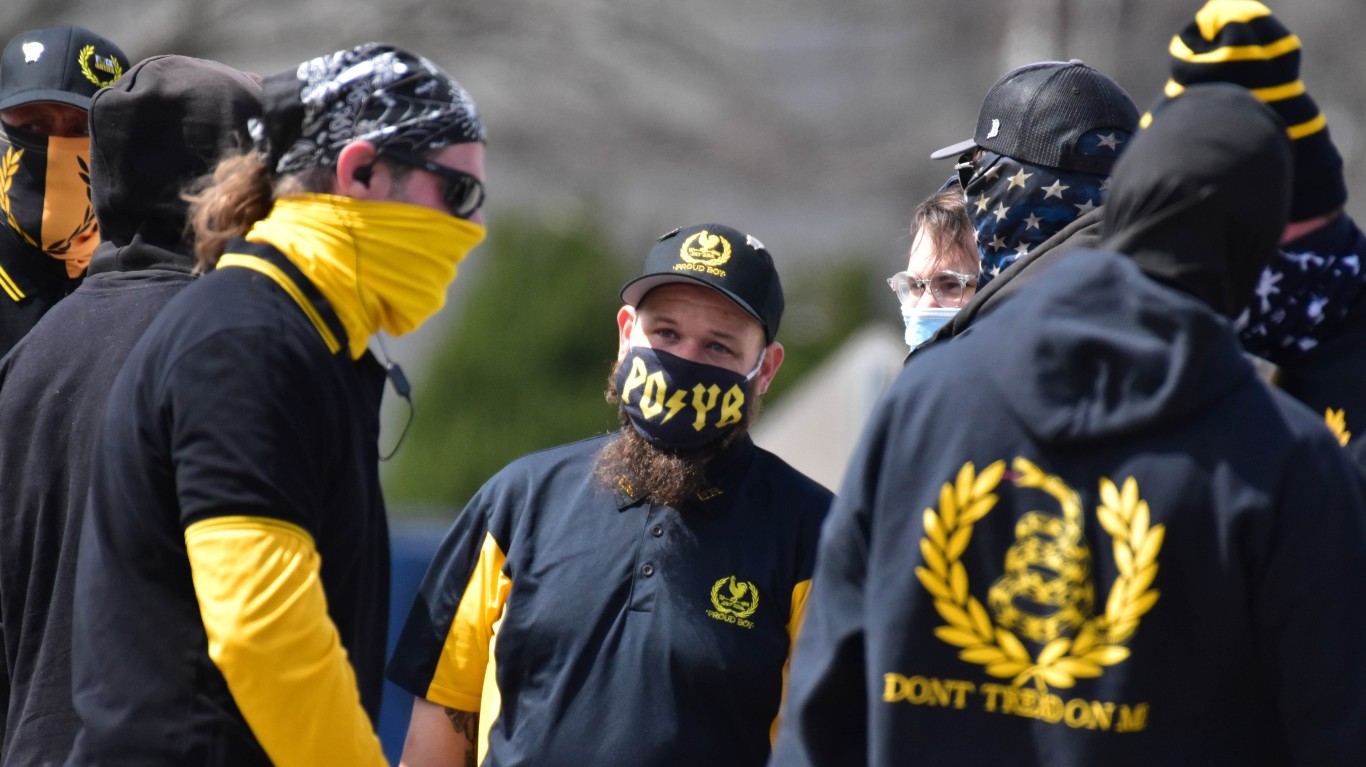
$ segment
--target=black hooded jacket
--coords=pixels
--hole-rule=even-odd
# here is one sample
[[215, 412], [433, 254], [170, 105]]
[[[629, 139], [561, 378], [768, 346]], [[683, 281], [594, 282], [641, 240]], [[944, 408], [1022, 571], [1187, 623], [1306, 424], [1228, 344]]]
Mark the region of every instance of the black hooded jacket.
[[[1256, 378], [1227, 320], [1207, 304], [1226, 294], [1216, 275], [1234, 282], [1274, 245], [1287, 208], [1277, 189], [1288, 181], [1289, 157], [1283, 130], [1254, 99], [1205, 94], [1193, 86], [1136, 138], [1114, 174], [1111, 241], [1134, 247], [1135, 257], [1099, 250], [1063, 255], [1041, 282], [1002, 305], [954, 343], [935, 347], [903, 371], [872, 415], [825, 526], [774, 765], [941, 764], [1086, 765], [1355, 764], [1366, 751], [1366, 695], [1353, 683], [1366, 671], [1366, 509], [1362, 478], [1317, 416]], [[1232, 193], [1242, 204], [1222, 204], [1204, 192], [1209, 183], [1261, 177], [1271, 198]], [[1181, 148], [1192, 145], [1210, 154], [1194, 162]], [[1237, 136], [1220, 134], [1221, 125], [1239, 125]], [[1197, 229], [1183, 239], [1169, 225]]]
[[116, 85], [99, 91], [91, 104], [92, 194], [104, 239], [93, 255], [87, 278], [73, 294], [56, 305], [0, 364], [0, 576], [0, 605], [8, 686], [1, 765], [61, 764], [79, 726], [71, 701], [71, 608], [81, 515], [90, 474], [91, 451], [111, 384], [132, 346], [163, 305], [190, 281], [194, 263], [190, 244], [183, 239], [187, 206], [178, 194], [183, 183], [208, 171], [219, 152], [260, 108], [260, 88], [250, 77], [217, 63], [169, 55], [137, 63]]

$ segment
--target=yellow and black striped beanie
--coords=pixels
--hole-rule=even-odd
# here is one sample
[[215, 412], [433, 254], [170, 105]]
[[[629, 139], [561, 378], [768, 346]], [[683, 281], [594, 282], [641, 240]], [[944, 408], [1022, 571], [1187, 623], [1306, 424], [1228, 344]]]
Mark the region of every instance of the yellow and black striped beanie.
[[[1225, 82], [1243, 86], [1273, 109], [1284, 122], [1294, 150], [1294, 173], [1291, 221], [1302, 221], [1342, 208], [1347, 198], [1342, 160], [1329, 135], [1325, 118], [1299, 78], [1301, 41], [1278, 20], [1266, 6], [1255, 0], [1210, 0], [1172, 40], [1168, 49], [1172, 59], [1171, 77], [1165, 86], [1163, 101], [1178, 97], [1188, 85], [1209, 82]], [[1145, 128], [1151, 119], [1151, 112], [1143, 117], [1140, 124]]]

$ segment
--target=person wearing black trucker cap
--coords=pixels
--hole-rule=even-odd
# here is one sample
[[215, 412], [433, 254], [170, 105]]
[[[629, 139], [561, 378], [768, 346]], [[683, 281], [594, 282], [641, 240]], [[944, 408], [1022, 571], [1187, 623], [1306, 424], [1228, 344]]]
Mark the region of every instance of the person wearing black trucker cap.
[[1097, 245], [1109, 173], [1137, 129], [1138, 111], [1129, 96], [1114, 80], [1078, 60], [1034, 62], [1009, 71], [992, 86], [982, 103], [974, 137], [932, 152], [931, 159], [956, 158], [955, 174], [945, 186], [963, 188], [974, 225], [982, 263], [977, 294], [922, 347], [956, 335], [1023, 286], [1044, 266], [1069, 249]]
[[118, 80], [129, 66], [128, 58], [114, 43], [81, 27], [67, 25], [24, 32], [11, 39], [0, 58], [0, 230], [0, 331], [0, 357], [11, 348], [50, 307], [78, 286], [100, 237], [90, 200], [87, 112], [94, 92]]
[[674, 230], [652, 245], [642, 274], [625, 285], [618, 314], [618, 351], [608, 395], [620, 410], [621, 431], [525, 456], [487, 482], [457, 518], [430, 568], [390, 661], [389, 677], [416, 697], [403, 759], [405, 765], [495, 764], [580, 765], [763, 765], [768, 757], [786, 681], [789, 654], [803, 613], [819, 530], [832, 494], [752, 442], [748, 434], [762, 396], [784, 358], [776, 339], [785, 301], [772, 257], [760, 241], [727, 225], [707, 224]]

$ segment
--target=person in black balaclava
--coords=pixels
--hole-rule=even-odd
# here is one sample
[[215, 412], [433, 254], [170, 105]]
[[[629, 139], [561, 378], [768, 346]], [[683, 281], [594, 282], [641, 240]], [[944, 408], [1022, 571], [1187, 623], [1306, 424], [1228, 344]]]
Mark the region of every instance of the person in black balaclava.
[[78, 285], [100, 237], [90, 199], [87, 111], [95, 91], [120, 79], [130, 62], [114, 43], [79, 26], [61, 26], [19, 33], [6, 45], [0, 64], [0, 357], [55, 303]]
[[93, 203], [103, 237], [81, 286], [47, 313], [0, 364], [0, 527], [0, 615], [3, 619], [5, 662], [11, 684], [0, 765], [61, 764], [69, 751], [79, 723], [71, 699], [71, 606], [75, 563], [94, 438], [114, 378], [135, 341], [162, 306], [190, 281], [195, 262], [185, 228], [188, 206], [178, 193], [185, 183], [209, 171], [220, 152], [246, 136], [246, 120], [261, 113], [261, 89], [254, 79], [219, 63], [178, 56], [158, 56], [136, 64], [121, 80], [93, 96], [90, 113]]
[[1230, 325], [1275, 249], [1288, 212], [1291, 156], [1283, 125], [1267, 107], [1235, 85], [1199, 85], [1158, 109], [1115, 168], [1104, 220], [1106, 248], [1069, 253], [954, 342], [925, 349], [926, 364], [907, 365], [873, 414], [824, 529], [803, 633], [797, 649], [773, 765], [1056, 764], [1356, 764], [1366, 749], [1366, 694], [1352, 683], [1366, 670], [1366, 512], [1363, 478], [1315, 413], [1258, 380]]

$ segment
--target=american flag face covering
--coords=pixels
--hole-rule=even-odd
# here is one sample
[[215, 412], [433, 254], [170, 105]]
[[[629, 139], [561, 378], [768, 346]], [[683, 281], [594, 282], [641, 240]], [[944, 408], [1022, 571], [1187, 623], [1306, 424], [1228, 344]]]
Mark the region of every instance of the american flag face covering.
[[1235, 322], [1242, 343], [1249, 352], [1279, 364], [1288, 362], [1316, 347], [1320, 338], [1329, 334], [1355, 302], [1366, 281], [1361, 262], [1362, 254], [1321, 255], [1311, 252], [1282, 252], [1263, 271], [1249, 306]]
[[[972, 167], [965, 186], [969, 212], [974, 222], [982, 266], [982, 277], [979, 288], [1016, 260], [1082, 215], [1102, 205], [1108, 186], [1108, 175], [1039, 166], [987, 151]], [[1094, 144], [1097, 152], [1121, 151], [1130, 136], [1123, 131], [1107, 129], [1086, 134], [1080, 140], [1082, 144]]]

